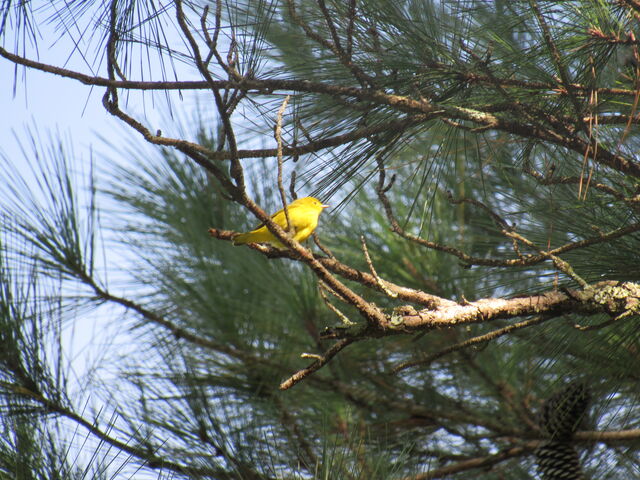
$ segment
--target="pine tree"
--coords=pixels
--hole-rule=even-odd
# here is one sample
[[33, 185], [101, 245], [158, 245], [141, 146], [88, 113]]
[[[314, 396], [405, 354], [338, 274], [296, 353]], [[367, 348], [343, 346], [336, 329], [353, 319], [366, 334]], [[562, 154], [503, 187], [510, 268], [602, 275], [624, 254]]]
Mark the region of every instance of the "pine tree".
[[[95, 168], [70, 140], [31, 133], [23, 150], [33, 172], [22, 171], [5, 157], [0, 207], [0, 478], [406, 479], [467, 478], [635, 478], [639, 469], [638, 395], [640, 284], [640, 161], [637, 154], [640, 65], [637, 36], [640, 8], [636, 1], [351, 1], [139, 2], [105, 2], [54, 2], [39, 9], [24, 1], [1, 3], [0, 56], [19, 67], [63, 76], [85, 93], [88, 85], [103, 92], [102, 104], [123, 126], [122, 137], [101, 139], [111, 154], [95, 154]], [[333, 207], [322, 215], [315, 239], [301, 246], [268, 217], [297, 196], [314, 195]], [[74, 45], [71, 58], [82, 58], [86, 71], [46, 61], [45, 41], [38, 31], [46, 20]], [[94, 361], [77, 376], [68, 337], [95, 324], [101, 329], [99, 351], [86, 351], [82, 361]], [[233, 236], [262, 222], [288, 247], [232, 246]], [[154, 124], [127, 102], [152, 96], [145, 106], [161, 116]], [[178, 62], [190, 67], [188, 80], [175, 70]]]

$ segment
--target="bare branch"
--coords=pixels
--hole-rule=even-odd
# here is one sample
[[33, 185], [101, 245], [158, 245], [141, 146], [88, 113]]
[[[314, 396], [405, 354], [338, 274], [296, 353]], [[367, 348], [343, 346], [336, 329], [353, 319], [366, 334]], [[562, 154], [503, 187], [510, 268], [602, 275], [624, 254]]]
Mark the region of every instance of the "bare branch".
[[334, 295], [334, 296], [338, 296], [341, 300], [345, 301], [332, 290], [328, 288], [324, 282], [318, 282], [318, 289], [322, 299], [329, 310], [331, 310], [341, 321], [345, 325], [352, 326], [357, 324], [348, 319], [349, 318], [330, 302], [325, 293], [325, 289]]
[[[456, 303], [452, 305], [443, 305], [437, 308], [417, 310], [407, 305], [395, 308], [384, 329], [378, 330], [367, 330], [362, 334], [375, 337], [401, 334], [476, 323], [483, 323], [498, 319], [505, 319], [536, 315], [552, 318], [571, 313], [580, 313], [586, 315], [606, 314], [615, 316], [630, 312], [634, 314], [640, 313], [640, 285], [635, 283], [609, 281], [591, 285], [583, 291], [567, 290], [565, 293], [553, 290], [543, 294], [508, 299], [496, 298], [484, 298], [472, 302]], [[354, 333], [346, 330], [328, 328], [322, 338], [347, 338]]]
[[343, 339], [336, 343], [330, 348], [318, 359], [306, 368], [300, 370], [279, 385], [280, 390], [285, 390], [289, 389], [325, 365], [338, 353], [352, 343], [359, 340], [354, 338], [347, 339]]
[[375, 279], [380, 289], [387, 295], [392, 298], [397, 298], [398, 294], [392, 291], [386, 287], [385, 282], [377, 273], [374, 267], [367, 248], [365, 238], [364, 236], [360, 236], [361, 244], [366, 261], [371, 273]]

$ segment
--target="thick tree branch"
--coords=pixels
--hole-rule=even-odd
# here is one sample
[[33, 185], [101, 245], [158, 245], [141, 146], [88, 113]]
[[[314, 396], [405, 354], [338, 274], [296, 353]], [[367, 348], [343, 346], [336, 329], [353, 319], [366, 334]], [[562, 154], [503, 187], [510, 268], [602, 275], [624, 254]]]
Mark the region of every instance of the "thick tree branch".
[[[408, 305], [397, 308], [382, 325], [382, 329], [363, 330], [358, 326], [355, 332], [347, 328], [328, 329], [324, 338], [353, 338], [361, 335], [370, 336], [378, 336], [408, 333], [474, 323], [481, 323], [497, 319], [509, 319], [533, 315], [541, 315], [545, 319], [572, 313], [581, 313], [586, 315], [605, 314], [615, 316], [628, 312], [640, 315], [640, 286], [634, 283], [604, 282], [590, 286], [585, 290], [561, 292], [553, 291], [542, 294], [509, 299], [491, 298], [482, 299], [472, 302], [457, 303], [453, 301], [404, 288], [385, 281], [385, 287], [398, 294], [398, 298], [413, 302], [419, 300], [427, 304], [428, 308], [420, 310]], [[316, 260], [332, 272], [376, 290], [385, 293], [375, 276], [351, 268], [331, 258], [315, 256]], [[290, 253], [256, 245], [252, 247], [270, 257], [296, 259]], [[210, 234], [216, 238], [231, 239], [234, 232], [209, 229]], [[507, 333], [513, 329], [528, 327], [532, 322], [525, 321], [505, 328]], [[499, 336], [504, 332], [501, 328], [495, 335]], [[479, 342], [492, 339], [480, 337]]]
[[[411, 306], [404, 306], [394, 309], [386, 328], [375, 331], [367, 330], [366, 334], [372, 336], [383, 336], [404, 333], [410, 333], [476, 323], [483, 323], [498, 319], [507, 319], [533, 315], [541, 315], [548, 317], [579, 313], [585, 315], [605, 314], [615, 316], [626, 314], [640, 315], [640, 285], [635, 283], [610, 281], [592, 285], [584, 290], [551, 291], [541, 294], [508, 299], [496, 298], [488, 298], [430, 309], [417, 310]], [[329, 328], [324, 338], [349, 338], [355, 333], [345, 328]]]

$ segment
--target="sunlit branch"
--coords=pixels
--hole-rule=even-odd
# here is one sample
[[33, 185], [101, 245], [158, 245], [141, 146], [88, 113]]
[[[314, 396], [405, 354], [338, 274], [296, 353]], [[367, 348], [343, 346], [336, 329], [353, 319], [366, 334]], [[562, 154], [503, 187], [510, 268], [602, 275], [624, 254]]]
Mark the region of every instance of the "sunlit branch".
[[[584, 290], [549, 291], [543, 294], [504, 299], [500, 298], [487, 298], [431, 309], [418, 310], [408, 305], [395, 308], [385, 329], [365, 332], [371, 336], [387, 336], [478, 323], [484, 323], [499, 319], [512, 319], [525, 316], [540, 315], [550, 318], [572, 313], [579, 313], [587, 315], [596, 315], [604, 313], [612, 316], [636, 314], [640, 311], [640, 285], [633, 283], [612, 281], [590, 285]], [[331, 339], [346, 338], [354, 334], [347, 329], [327, 328], [322, 337]]]

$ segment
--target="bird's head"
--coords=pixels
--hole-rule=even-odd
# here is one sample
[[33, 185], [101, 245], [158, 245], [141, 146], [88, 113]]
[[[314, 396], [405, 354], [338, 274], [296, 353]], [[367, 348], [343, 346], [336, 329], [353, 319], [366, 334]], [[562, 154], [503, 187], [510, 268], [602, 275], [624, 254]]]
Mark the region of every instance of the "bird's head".
[[329, 205], [324, 204], [316, 198], [312, 197], [304, 197], [296, 200], [290, 205], [291, 207], [295, 206], [299, 206], [321, 211], [324, 209], [329, 207]]

